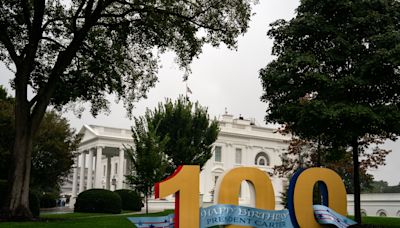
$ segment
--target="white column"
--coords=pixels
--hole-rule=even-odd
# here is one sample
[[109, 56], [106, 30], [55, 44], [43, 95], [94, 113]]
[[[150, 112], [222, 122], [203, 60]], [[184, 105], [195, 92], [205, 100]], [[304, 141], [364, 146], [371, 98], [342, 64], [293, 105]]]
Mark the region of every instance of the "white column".
[[95, 188], [99, 188], [98, 189], [102, 188], [102, 181], [103, 173], [102, 156], [102, 147], [97, 147], [96, 158], [95, 175]]
[[86, 155], [84, 151], [81, 154], [81, 159], [80, 174], [80, 178], [79, 193], [83, 191], [84, 191], [84, 187], [85, 173], [85, 165]]
[[77, 157], [74, 159], [75, 167], [73, 169], [73, 176], [72, 191], [72, 195], [70, 200], [69, 207], [72, 208], [74, 207], [75, 199], [77, 196], [77, 187], [78, 167], [79, 157]]
[[[125, 173], [126, 175], [130, 175], [132, 174], [131, 171], [131, 162], [129, 157], [128, 156], [125, 160], [125, 168], [124, 166]], [[128, 183], [125, 183], [124, 186], [125, 188], [129, 188], [130, 187]]]
[[123, 187], [123, 183], [125, 179], [124, 172], [124, 148], [119, 148], [119, 156], [118, 173], [118, 178], [117, 189], [122, 189]]
[[93, 155], [94, 153], [92, 149], [89, 149], [88, 166], [87, 183], [87, 185], [86, 189], [92, 189], [93, 187], [92, 181], [93, 167]]
[[78, 164], [79, 160], [78, 158], [80, 157], [77, 157], [74, 162], [75, 164], [75, 166], [73, 170], [73, 175], [72, 192], [72, 197], [76, 197], [77, 195], [77, 186], [78, 170]]
[[107, 156], [107, 166], [106, 170], [107, 168], [106, 179], [106, 188], [107, 190], [111, 190], [111, 156]]

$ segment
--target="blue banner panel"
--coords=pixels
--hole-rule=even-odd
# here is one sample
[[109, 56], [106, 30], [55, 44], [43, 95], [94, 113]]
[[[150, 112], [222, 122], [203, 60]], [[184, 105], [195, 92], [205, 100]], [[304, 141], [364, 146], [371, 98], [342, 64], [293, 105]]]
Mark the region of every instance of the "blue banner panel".
[[356, 224], [356, 222], [344, 216], [339, 214], [331, 209], [325, 206], [321, 205], [313, 205], [314, 213], [316, 219], [319, 224], [323, 224], [334, 225], [339, 228], [347, 228], [348, 226]]
[[251, 226], [257, 228], [266, 228], [270, 227], [277, 228], [293, 228], [290, 218], [288, 210], [265, 210], [242, 206], [230, 205], [222, 204], [218, 204], [205, 208], [201, 208], [200, 213], [200, 228], [204, 228], [219, 225], [230, 225]]
[[166, 216], [156, 217], [128, 217], [127, 219], [129, 220], [136, 225], [137, 228], [174, 228], [174, 214], [170, 214]]

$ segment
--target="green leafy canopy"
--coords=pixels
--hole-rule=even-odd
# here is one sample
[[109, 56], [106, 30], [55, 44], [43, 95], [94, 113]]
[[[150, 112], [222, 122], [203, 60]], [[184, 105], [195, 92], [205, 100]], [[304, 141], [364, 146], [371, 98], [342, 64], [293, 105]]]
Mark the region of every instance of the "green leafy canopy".
[[325, 1], [303, 0], [297, 11], [296, 17], [289, 21], [279, 20], [272, 24], [272, 28], [268, 34], [274, 40], [273, 53], [277, 58], [260, 71], [260, 76], [265, 92], [262, 97], [263, 101], [268, 103], [266, 121], [286, 124], [291, 131], [303, 138], [317, 139], [348, 145], [349, 141], [360, 139], [366, 135], [388, 138], [393, 138], [400, 132], [400, 113], [399, 109], [400, 101], [400, 2], [392, 0], [377, 0], [337, 1], [331, 0]]
[[157, 129], [157, 135], [162, 139], [168, 139], [165, 148], [165, 153], [171, 161], [171, 166], [169, 170], [170, 175], [179, 165], [200, 165], [201, 168], [212, 156], [212, 145], [218, 137], [219, 129], [217, 120], [211, 120], [208, 114], [207, 108], [201, 106], [198, 102], [193, 103], [185, 97], [181, 96], [175, 101], [168, 99], [164, 104], [160, 103], [153, 111], [149, 110], [144, 114], [149, 127]]
[[[60, 185], [64, 179], [70, 172], [71, 168], [74, 163], [75, 154], [74, 153], [77, 149], [81, 139], [81, 135], [76, 134], [75, 130], [71, 128], [67, 120], [57, 113], [53, 111], [48, 111], [45, 115], [39, 130], [33, 140], [32, 163], [32, 173], [30, 186], [36, 190], [41, 192], [46, 191], [54, 191], [58, 192]], [[12, 157], [11, 158], [12, 147], [15, 140], [13, 133], [15, 132], [14, 117], [14, 107], [15, 103], [14, 98], [8, 96], [6, 90], [0, 85], [0, 94], [4, 94], [7, 96], [0, 96], [0, 179], [6, 179], [10, 168]]]
[[251, 14], [251, 4], [254, 0], [244, 0], [154, 1], [124, 0], [81, 0], [63, 1], [59, 0], [37, 1], [24, 1], [10, 0], [0, 2], [0, 60], [6, 63], [12, 69], [16, 69], [16, 73], [22, 73], [21, 78], [17, 76], [17, 80], [26, 81], [33, 89], [37, 96], [32, 100], [32, 104], [51, 97], [51, 104], [60, 108], [67, 103], [79, 101], [92, 103], [91, 111], [93, 115], [109, 106], [105, 94], [113, 93], [123, 100], [126, 107], [131, 111], [134, 102], [145, 96], [149, 88], [153, 87], [157, 80], [158, 60], [158, 53], [170, 50], [176, 53], [179, 66], [189, 71], [189, 63], [201, 53], [202, 46], [207, 43], [216, 46], [224, 42], [230, 49], [236, 46], [236, 37], [246, 31]]
[[210, 121], [206, 108], [200, 106], [198, 102], [194, 104], [185, 97], [181, 96], [175, 101], [167, 99], [165, 103], [159, 103], [158, 107], [153, 110], [147, 110], [144, 116], [135, 119], [135, 123], [132, 129], [134, 146], [127, 149], [132, 165], [131, 174], [127, 176], [128, 182], [141, 192], [146, 196], [150, 194], [155, 183], [160, 181], [169, 175], [173, 173], [176, 168], [181, 165], [198, 165], [201, 167], [212, 157], [212, 145], [217, 138], [219, 131], [218, 123], [216, 120]]
[[400, 95], [400, 2], [396, 0], [328, 0], [324, 1], [312, 0], [302, 0], [295, 17], [289, 21], [279, 20], [272, 24], [268, 35], [275, 40], [272, 53], [278, 57], [259, 72], [265, 93], [261, 99], [268, 104], [266, 122], [285, 124], [287, 130], [297, 137], [319, 143], [325, 146], [335, 148], [352, 148], [354, 183], [355, 220], [361, 224], [360, 202], [359, 159], [360, 145], [365, 147], [376, 140], [396, 139], [400, 132]]

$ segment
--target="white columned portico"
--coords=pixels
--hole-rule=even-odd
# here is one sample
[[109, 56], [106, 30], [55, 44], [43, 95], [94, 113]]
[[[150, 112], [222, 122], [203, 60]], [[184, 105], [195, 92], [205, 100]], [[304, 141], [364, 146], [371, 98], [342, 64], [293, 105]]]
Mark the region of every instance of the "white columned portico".
[[83, 150], [80, 156], [81, 158], [80, 176], [80, 182], [79, 189], [79, 193], [83, 191], [84, 191], [84, 187], [85, 173], [85, 165], [86, 155], [84, 151]]
[[103, 172], [102, 159], [102, 153], [103, 147], [99, 146], [97, 148], [96, 154], [96, 158], [95, 175], [95, 188], [99, 188], [97, 189], [103, 188], [102, 183]]
[[87, 182], [87, 186], [86, 189], [92, 189], [93, 187], [92, 179], [93, 171], [93, 153], [94, 153], [92, 149], [89, 149], [88, 166]]
[[124, 152], [124, 148], [119, 148], [119, 157], [118, 174], [118, 180], [117, 189], [123, 189], [123, 183], [125, 178], [124, 175], [124, 157], [125, 159]]

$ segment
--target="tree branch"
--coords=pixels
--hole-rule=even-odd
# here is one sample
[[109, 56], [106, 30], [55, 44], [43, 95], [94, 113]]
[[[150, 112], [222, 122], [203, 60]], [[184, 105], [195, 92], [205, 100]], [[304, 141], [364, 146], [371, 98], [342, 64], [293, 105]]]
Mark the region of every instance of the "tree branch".
[[56, 90], [60, 77], [71, 62], [77, 51], [82, 44], [90, 30], [96, 23], [100, 17], [101, 13], [107, 5], [103, 4], [101, 0], [97, 5], [95, 9], [87, 19], [81, 29], [77, 32], [72, 40], [69, 44], [64, 51], [60, 51], [55, 64], [49, 76], [47, 83], [42, 87], [40, 87], [36, 96], [33, 100], [37, 102], [31, 102], [32, 107], [31, 120], [32, 125], [31, 128], [31, 134], [33, 135], [37, 130], [53, 95]]
[[62, 21], [65, 22], [63, 21], [73, 18], [71, 17], [57, 17], [50, 20], [47, 20], [43, 25], [41, 29], [43, 30], [41, 31], [44, 31], [48, 25], [54, 22], [58, 21]]
[[137, 8], [130, 8], [130, 9], [120, 14], [115, 14], [109, 13], [101, 14], [101, 17], [104, 18], [122, 18], [131, 13], [136, 11], [137, 12], [145, 12], [145, 10]]
[[28, 31], [31, 31], [31, 24], [30, 17], [31, 17], [30, 13], [30, 9], [29, 2], [28, 0], [24, 0], [22, 3], [22, 4], [24, 19], [28, 29]]
[[74, 15], [72, 19], [72, 25], [74, 34], [77, 30], [77, 20], [79, 17], [79, 15], [81, 12], [85, 3], [86, 3], [86, 1], [82, 1], [80, 5], [79, 5], [77, 10]]
[[35, 0], [34, 3], [34, 16], [32, 25], [32, 29], [29, 32], [29, 41], [27, 45], [25, 45], [24, 49], [23, 54], [27, 54], [24, 57], [24, 62], [28, 67], [28, 75], [33, 69], [33, 65], [34, 61], [37, 51], [42, 32], [42, 23], [44, 14], [45, 6], [45, 1], [43, 0]]
[[[89, 0], [89, 1], [86, 5], [86, 7], [84, 11], [84, 16], [87, 21], [90, 17], [91, 14], [92, 16], [92, 10], [94, 2], [94, 0]], [[101, 4], [100, 2], [97, 4]]]
[[32, 30], [29, 35], [30, 43], [32, 42], [32, 44], [30, 45], [37, 43], [40, 39], [42, 31], [42, 24], [44, 15], [45, 5], [46, 4], [45, 0], [35, 0], [34, 3], [34, 15], [33, 22], [32, 26], [33, 26]]
[[46, 40], [51, 42], [64, 49], [66, 49], [66, 47], [64, 45], [57, 41], [49, 37], [42, 37], [43, 40]]
[[200, 27], [209, 29], [213, 31], [223, 31], [223, 29], [217, 28], [212, 27], [198, 22], [194, 20], [197, 16], [201, 15], [202, 11], [195, 15], [191, 16], [187, 16], [177, 13], [162, 9], [157, 8], [153, 8], [153, 10], [159, 13], [165, 14], [167, 15], [171, 15], [185, 20], [191, 23]]
[[8, 35], [7, 28], [8, 27], [1, 23], [0, 24], [0, 39], [1, 43], [5, 46], [12, 60], [13, 60], [17, 67], [20, 65], [21, 61], [20, 57], [16, 52], [15, 47], [10, 38]]

